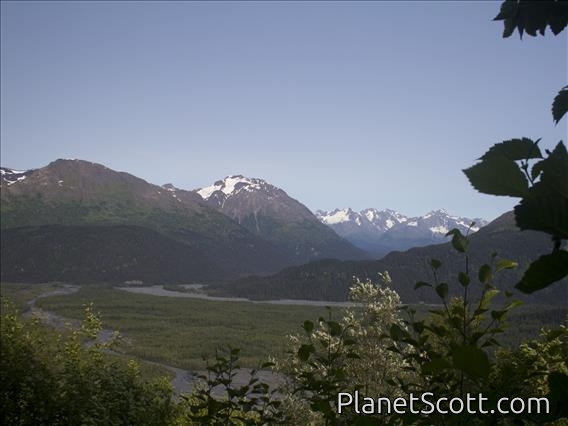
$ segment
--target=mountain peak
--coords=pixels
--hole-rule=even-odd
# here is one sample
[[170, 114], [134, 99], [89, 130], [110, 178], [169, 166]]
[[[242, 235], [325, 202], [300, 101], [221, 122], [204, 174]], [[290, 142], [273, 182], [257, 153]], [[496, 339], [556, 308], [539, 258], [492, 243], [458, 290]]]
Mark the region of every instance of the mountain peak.
[[207, 205], [216, 209], [231, 218], [251, 232], [266, 239], [280, 249], [292, 255], [295, 262], [304, 263], [311, 260], [324, 258], [357, 259], [364, 258], [366, 254], [338, 236], [333, 230], [321, 223], [315, 215], [304, 205], [291, 197], [283, 190], [259, 178], [250, 178], [236, 173], [216, 182], [213, 185], [196, 190]]
[[318, 210], [316, 214], [320, 221], [327, 225], [332, 225], [341, 223], [345, 222], [356, 221], [356, 213], [352, 209], [348, 207], [349, 208], [337, 209], [333, 210], [329, 212]]
[[230, 196], [235, 195], [242, 190], [250, 192], [257, 190], [265, 189], [272, 186], [265, 181], [265, 180], [257, 178], [249, 178], [239, 174], [237, 175], [230, 175], [221, 180], [215, 182], [213, 185], [196, 190], [196, 191], [204, 200], [208, 200], [215, 192], [220, 191], [226, 196]]

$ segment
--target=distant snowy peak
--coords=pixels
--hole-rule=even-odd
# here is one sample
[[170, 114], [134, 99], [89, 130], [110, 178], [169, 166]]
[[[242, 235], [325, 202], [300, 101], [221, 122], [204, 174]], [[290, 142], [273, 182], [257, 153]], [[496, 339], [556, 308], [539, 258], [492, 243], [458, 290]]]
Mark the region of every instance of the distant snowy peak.
[[[411, 228], [418, 229], [436, 236], [442, 237], [453, 228], [457, 228], [464, 232], [475, 232], [487, 223], [485, 220], [464, 218], [450, 215], [446, 210], [442, 209], [432, 211], [420, 217], [408, 217], [394, 210], [388, 209], [380, 210], [372, 208], [365, 209], [357, 213], [350, 208], [331, 210], [329, 211], [316, 210], [316, 215], [321, 222], [339, 231], [337, 227], [341, 227], [343, 231], [353, 233], [358, 229], [363, 232], [379, 235], [391, 231]], [[471, 226], [474, 221], [475, 225]]]
[[17, 182], [24, 180], [33, 170], [16, 170], [8, 168], [0, 167], [1, 183], [4, 184], [11, 185]]
[[231, 175], [222, 180], [217, 181], [212, 185], [195, 191], [205, 200], [209, 200], [211, 196], [219, 191], [227, 197], [236, 195], [242, 191], [251, 192], [270, 189], [274, 187], [262, 179], [254, 178], [250, 178], [240, 175]]
[[323, 223], [330, 226], [341, 224], [347, 224], [352, 223], [359, 227], [370, 226], [382, 230], [386, 230], [391, 228], [397, 224], [406, 222], [407, 218], [403, 215], [393, 210], [387, 209], [379, 211], [378, 209], [369, 208], [357, 213], [350, 208], [343, 209], [337, 209], [330, 211], [325, 211], [319, 210], [315, 213], [319, 220]]
[[[345, 209], [336, 209], [332, 211], [328, 212], [319, 210], [315, 213], [319, 220], [323, 223], [327, 225], [332, 225], [345, 222], [360, 222], [359, 215], [349, 208]], [[359, 221], [356, 220], [359, 219]]]
[[361, 210], [360, 214], [366, 218], [374, 227], [382, 231], [385, 231], [392, 228], [396, 225], [407, 222], [408, 218], [400, 213], [394, 210], [388, 209], [380, 210], [372, 208]]

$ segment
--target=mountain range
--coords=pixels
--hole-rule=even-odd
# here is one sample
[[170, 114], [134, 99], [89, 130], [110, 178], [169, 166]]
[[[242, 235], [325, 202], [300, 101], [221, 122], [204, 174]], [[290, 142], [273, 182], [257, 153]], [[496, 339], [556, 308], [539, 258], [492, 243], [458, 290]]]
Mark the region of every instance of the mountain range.
[[[447, 243], [412, 248], [404, 252], [393, 251], [378, 261], [362, 249], [373, 248], [377, 260], [378, 244], [386, 250], [443, 241], [446, 231], [455, 226], [465, 232], [475, 222], [474, 232], [486, 222], [450, 216], [441, 209], [420, 217], [409, 218], [392, 210], [368, 209], [358, 213], [348, 209], [314, 213], [281, 189], [263, 180], [233, 174], [204, 188], [191, 191], [177, 188], [170, 184], [158, 186], [127, 173], [114, 171], [102, 165], [80, 160], [57, 160], [44, 167], [26, 171], [1, 168], [0, 192], [1, 244], [1, 280], [15, 282], [136, 283], [151, 284], [206, 283], [212, 293], [262, 299], [297, 298], [328, 300], [345, 300], [354, 275], [363, 278], [376, 278], [377, 273], [388, 269], [404, 301], [437, 301], [425, 290], [413, 291], [414, 283], [429, 277], [428, 259], [436, 258], [445, 263], [438, 278], [450, 281], [465, 262]], [[470, 266], [472, 270], [489, 260], [491, 251], [519, 262], [522, 267], [516, 271], [506, 271], [502, 278], [503, 288], [511, 288], [529, 262], [550, 249], [551, 243], [545, 234], [520, 230], [515, 227], [513, 215], [509, 213], [471, 234]], [[543, 302], [565, 305], [568, 301], [565, 284], [557, 284], [536, 294]]]
[[317, 217], [305, 206], [282, 190], [261, 179], [252, 179], [239, 175], [232, 175], [209, 186], [196, 191], [208, 205], [231, 218], [252, 233], [270, 242], [293, 256], [296, 262], [303, 263], [322, 258], [351, 259], [362, 259], [370, 257], [364, 250], [358, 249], [319, 221]]
[[[420, 302], [439, 303], [439, 299], [431, 288], [414, 289], [414, 285], [420, 281], [434, 282], [433, 272], [429, 263], [432, 258], [442, 262], [442, 266], [437, 272], [437, 281], [448, 283], [452, 294], [461, 287], [457, 280], [458, 272], [466, 270], [466, 260], [463, 254], [456, 252], [449, 242], [422, 247], [416, 247], [403, 252], [395, 251], [378, 260], [342, 261], [331, 259], [316, 261], [303, 265], [286, 268], [271, 276], [253, 276], [239, 279], [227, 285], [215, 288], [213, 293], [225, 296], [247, 297], [260, 300], [281, 299], [303, 299], [341, 301], [347, 300], [349, 288], [355, 277], [377, 281], [379, 273], [388, 271], [393, 280], [393, 287], [400, 295], [403, 302], [408, 303]], [[518, 282], [529, 263], [540, 255], [551, 252], [552, 243], [548, 235], [534, 231], [521, 231], [516, 227], [513, 212], [508, 212], [470, 236], [467, 266], [472, 278], [471, 293], [479, 292], [482, 286], [477, 280], [477, 269], [484, 264], [493, 264], [500, 259], [511, 259], [519, 263], [518, 269], [505, 270], [495, 276], [494, 284], [501, 290], [514, 291], [514, 285]], [[568, 278], [530, 296], [516, 293], [516, 297], [534, 302], [566, 307], [568, 303]]]
[[448, 231], [455, 228], [459, 229], [463, 234], [476, 232], [488, 222], [480, 218], [472, 219], [454, 216], [442, 209], [436, 210], [419, 217], [409, 217], [390, 209], [381, 210], [370, 208], [357, 212], [349, 208], [327, 211], [317, 210], [316, 215], [319, 220], [331, 228], [339, 235], [351, 242], [356, 246], [380, 258], [393, 250], [406, 250], [410, 248], [445, 242]]
[[[180, 283], [222, 281], [252, 274], [267, 274], [276, 272], [284, 267], [322, 258], [361, 259], [368, 256], [325, 226], [304, 206], [286, 195], [284, 191], [265, 183], [248, 196], [242, 182], [235, 185], [239, 190], [231, 193], [211, 190], [213, 197], [203, 197], [199, 191], [187, 191], [170, 185], [156, 186], [127, 173], [114, 171], [102, 165], [80, 160], [60, 160], [39, 169], [24, 171], [2, 168], [0, 181], [2, 242], [2, 281], [36, 281], [71, 280], [82, 282], [118, 282], [131, 281]], [[157, 276], [141, 264], [149, 265], [146, 261], [156, 247], [161, 247], [160, 265], [170, 265]], [[132, 241], [143, 241], [142, 246], [153, 250], [143, 251]], [[220, 193], [227, 197], [224, 203], [215, 204]]]

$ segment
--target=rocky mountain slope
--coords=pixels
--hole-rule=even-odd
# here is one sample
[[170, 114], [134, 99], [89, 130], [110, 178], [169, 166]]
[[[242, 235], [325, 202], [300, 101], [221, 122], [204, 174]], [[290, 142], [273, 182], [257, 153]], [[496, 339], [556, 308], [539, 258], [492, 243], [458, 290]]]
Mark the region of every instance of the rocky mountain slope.
[[313, 260], [326, 258], [347, 259], [359, 259], [368, 258], [368, 255], [339, 236], [327, 226], [323, 225], [307, 207], [291, 197], [283, 190], [261, 179], [249, 178], [239, 175], [234, 175], [218, 181], [211, 186], [195, 190], [207, 204], [233, 219], [252, 233], [272, 243], [292, 256], [299, 264]]

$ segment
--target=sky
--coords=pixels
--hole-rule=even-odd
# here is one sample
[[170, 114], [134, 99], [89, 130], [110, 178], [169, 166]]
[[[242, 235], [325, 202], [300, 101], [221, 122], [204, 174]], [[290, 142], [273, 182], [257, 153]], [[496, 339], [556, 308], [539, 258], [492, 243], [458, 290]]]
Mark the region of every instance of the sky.
[[39, 168], [59, 158], [80, 158], [135, 175], [155, 184], [171, 183], [183, 189], [200, 188], [233, 173], [264, 178], [314, 210], [348, 207], [358, 210], [369, 207], [395, 209], [406, 215], [420, 215], [441, 207], [456, 215], [492, 219], [513, 207], [519, 199], [477, 194], [460, 170], [469, 167], [494, 143], [517, 137], [542, 138], [541, 146], [550, 148], [567, 135], [566, 118], [555, 127], [549, 108], [555, 95], [567, 82], [567, 31], [558, 36], [502, 38], [502, 22], [492, 22], [501, 2], [56, 2], [1, 2], [1, 166], [22, 169]]

